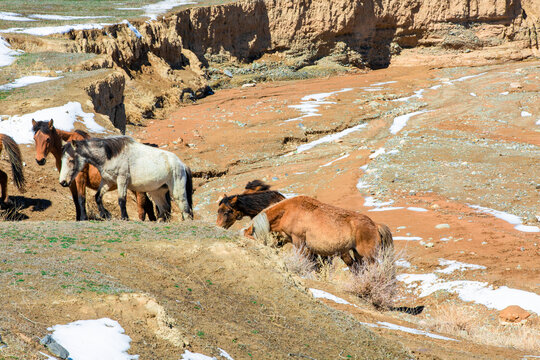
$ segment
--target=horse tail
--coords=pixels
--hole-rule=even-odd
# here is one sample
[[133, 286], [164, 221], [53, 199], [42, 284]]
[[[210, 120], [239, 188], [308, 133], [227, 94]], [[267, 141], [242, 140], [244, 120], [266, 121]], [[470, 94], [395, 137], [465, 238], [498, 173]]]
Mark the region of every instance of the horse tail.
[[267, 217], [266, 213], [263, 211], [256, 216], [252, 219], [253, 231], [253, 235], [254, 235], [256, 239], [262, 240], [266, 239], [266, 238], [270, 232], [270, 224]]
[[193, 201], [192, 197], [193, 193], [193, 184], [192, 173], [189, 167], [186, 166], [186, 178], [187, 176], [186, 183], [186, 188], [188, 205], [189, 205], [191, 213], [193, 213]]
[[380, 245], [381, 250], [392, 249], [393, 249], [394, 245], [393, 241], [393, 237], [389, 227], [387, 225], [383, 224], [377, 224], [378, 232], [380, 236]]
[[8, 155], [9, 161], [11, 165], [13, 177], [14, 182], [16, 186], [21, 192], [25, 192], [25, 179], [23, 171], [22, 156], [19, 148], [16, 142], [9, 135], [0, 134], [2, 144], [6, 151]]

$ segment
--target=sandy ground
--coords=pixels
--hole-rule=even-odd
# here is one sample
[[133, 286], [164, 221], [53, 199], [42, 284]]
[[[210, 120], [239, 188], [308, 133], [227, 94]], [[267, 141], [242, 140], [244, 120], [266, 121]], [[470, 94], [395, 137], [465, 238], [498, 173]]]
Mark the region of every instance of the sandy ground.
[[[540, 233], [521, 232], [505, 221], [477, 211], [468, 205], [478, 205], [518, 215], [527, 226], [539, 226], [536, 217], [540, 215], [539, 189], [540, 125], [538, 86], [540, 74], [538, 61], [477, 68], [432, 69], [425, 67], [402, 68], [396, 67], [367, 73], [312, 80], [270, 83], [221, 91], [212, 96], [177, 110], [164, 119], [148, 121], [144, 126], [128, 127], [128, 134], [174, 152], [190, 166], [196, 175], [195, 204], [196, 219], [214, 224], [218, 197], [239, 192], [248, 181], [259, 178], [271, 183], [274, 188], [288, 194], [306, 194], [335, 205], [364, 212], [376, 221], [388, 224], [395, 236], [420, 237], [425, 242], [396, 240], [396, 247], [413, 266], [407, 273], [429, 273], [436, 269], [440, 258], [485, 266], [485, 270], [456, 272], [445, 277], [449, 280], [473, 280], [540, 293], [539, 243]], [[34, 162], [34, 146], [22, 146], [29, 183], [27, 194], [20, 195], [11, 187], [10, 192], [22, 218], [34, 221], [74, 219], [74, 210], [69, 193], [59, 185], [52, 158], [41, 168]], [[471, 343], [457, 343], [375, 328], [379, 334], [404, 343], [419, 358], [518, 358], [528, 352]], [[380, 313], [367, 307], [355, 308], [324, 301], [330, 306], [349, 313], [364, 322], [389, 321], [412, 327], [421, 320], [394, 313]], [[303, 114], [293, 106], [307, 101], [306, 95], [336, 92], [317, 105], [317, 116], [295, 119]], [[429, 307], [457, 297], [447, 293], [420, 299], [410, 294], [397, 305], [411, 306], [428, 305], [425, 316], [429, 316]], [[298, 147], [362, 124], [366, 125], [335, 140], [321, 143], [299, 153]], [[390, 206], [404, 209], [376, 211], [365, 203], [369, 195], [378, 201], [394, 200]], [[306, 282], [305, 286], [317, 287], [358, 302], [337, 287], [325, 282]], [[396, 117], [418, 111], [430, 111], [411, 117], [395, 135], [389, 132]], [[107, 207], [118, 217], [115, 191], [107, 195]], [[497, 311], [479, 305], [478, 310], [496, 319]], [[134, 203], [130, 200], [128, 210], [132, 218], [136, 217]], [[93, 208], [93, 192], [89, 190], [88, 205]], [[427, 212], [410, 211], [408, 207], [423, 207]], [[0, 167], [7, 170], [8, 166], [3, 153]], [[420, 94], [406, 101], [393, 101], [416, 94]], [[232, 228], [238, 231], [247, 219]]]

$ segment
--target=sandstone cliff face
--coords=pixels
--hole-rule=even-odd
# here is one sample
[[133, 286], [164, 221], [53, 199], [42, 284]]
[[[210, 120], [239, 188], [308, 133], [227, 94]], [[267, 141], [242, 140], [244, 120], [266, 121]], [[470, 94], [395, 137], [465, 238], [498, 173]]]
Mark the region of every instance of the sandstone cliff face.
[[124, 102], [124, 94], [125, 80], [123, 75], [118, 73], [114, 73], [109, 75], [102, 80], [95, 81], [86, 87], [85, 90], [90, 97], [94, 106], [94, 110], [98, 113], [108, 116], [112, 125], [123, 133], [125, 133], [126, 123], [126, 116]]
[[136, 24], [143, 36], [139, 39], [124, 25], [116, 25], [107, 29], [107, 37], [100, 31], [84, 31], [73, 34], [77, 50], [109, 54], [119, 66], [135, 70], [146, 61], [146, 53], [151, 52], [163, 58], [173, 67], [188, 66], [195, 58], [184, 55], [186, 50], [192, 52], [205, 65], [205, 59], [217, 54], [225, 55], [236, 61], [250, 61], [266, 53], [283, 52], [309, 63], [328, 55], [337, 49], [348, 52], [353, 65], [363, 65], [374, 68], [387, 66], [391, 59], [391, 44], [404, 48], [423, 46], [441, 46], [451, 48], [480, 48], [514, 41], [516, 46], [530, 49], [531, 53], [538, 50], [538, 37], [540, 0], [451, 0], [443, 1], [409, 0], [356, 1], [352, 0], [294, 0], [241, 0], [235, 3], [218, 6], [194, 8], [181, 11], [157, 22]]

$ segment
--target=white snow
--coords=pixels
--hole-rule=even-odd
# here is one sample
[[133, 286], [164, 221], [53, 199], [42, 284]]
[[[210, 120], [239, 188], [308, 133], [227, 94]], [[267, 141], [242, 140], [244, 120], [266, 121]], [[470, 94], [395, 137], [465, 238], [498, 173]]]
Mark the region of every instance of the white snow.
[[540, 120], [539, 118], [536, 122], [536, 125], [540, 125]]
[[23, 17], [21, 14], [9, 12], [0, 12], [0, 20], [9, 21], [17, 21], [24, 22], [37, 21], [26, 17]]
[[374, 212], [391, 211], [396, 210], [400, 210], [405, 208], [403, 207], [379, 207], [372, 209], [371, 209], [367, 211]]
[[380, 202], [374, 199], [374, 197], [370, 196], [363, 199], [365, 200], [364, 205], [366, 207], [384, 207], [392, 204], [395, 202], [392, 200], [390, 200], [386, 202]]
[[12, 50], [7, 42], [0, 36], [0, 67], [7, 66], [11, 64], [15, 61], [15, 56], [19, 55], [21, 52], [16, 50]]
[[388, 81], [384, 82], [380, 82], [371, 84], [370, 86], [379, 86], [388, 84], [397, 83], [397, 81]]
[[228, 360], [233, 360], [233, 358], [224, 350], [220, 348], [218, 348], [220, 352], [220, 356], [221, 356]]
[[496, 210], [476, 205], [468, 205], [472, 208], [484, 213], [488, 213], [513, 225], [516, 230], [523, 232], [540, 232], [540, 227], [536, 226], [531, 226], [523, 225], [520, 217], [515, 215]]
[[369, 92], [371, 92], [380, 91], [384, 89], [381, 87], [377, 87], [373, 88], [369, 87], [365, 87], [365, 88], [362, 89]]
[[216, 358], [215, 357], [211, 357], [198, 353], [191, 352], [188, 350], [184, 350], [186, 351], [182, 354], [180, 359], [183, 360], [216, 360]]
[[492, 286], [485, 282], [461, 280], [455, 281], [447, 281], [440, 279], [434, 274], [399, 274], [396, 279], [410, 285], [409, 288], [416, 288], [420, 297], [425, 297], [439, 290], [443, 290], [457, 294], [460, 299], [464, 301], [471, 301], [493, 309], [501, 310], [510, 305], [517, 305], [527, 310], [540, 314], [540, 295], [534, 293], [502, 286], [496, 289]]
[[521, 111], [521, 116], [524, 117], [528, 117], [532, 116], [532, 114], [526, 111]]
[[392, 101], [396, 102], [400, 101], [401, 102], [409, 101], [410, 99], [417, 98], [423, 98], [423, 95], [422, 95], [425, 90], [426, 89], [422, 89], [414, 91], [414, 95], [408, 96], [409, 97], [404, 97], [392, 100]]
[[105, 18], [109, 18], [112, 16], [70, 16], [64, 15], [42, 14], [32, 14], [34, 15], [29, 15], [29, 17], [38, 19], [49, 20], [57, 20], [62, 21], [84, 19], [96, 19]]
[[47, 330], [53, 331], [52, 338], [67, 350], [73, 360], [85, 360], [106, 359], [123, 360], [138, 359], [138, 355], [129, 355], [127, 352], [130, 347], [131, 338], [124, 333], [124, 330], [119, 323], [108, 318], [104, 318], [93, 320], [80, 320], [64, 325], [56, 325]]
[[474, 97], [478, 97], [477, 96], [475, 93], [471, 92], [470, 95]]
[[369, 188], [370, 185], [366, 183], [361, 179], [360, 178], [356, 186], [359, 191], [361, 191], [361, 189]]
[[39, 36], [46, 36], [59, 33], [59, 34], [66, 33], [72, 30], [103, 29], [104, 26], [109, 26], [114, 24], [106, 23], [92, 23], [88, 24], [77, 24], [71, 25], [51, 26], [28, 28], [14, 28], [4, 29], [0, 30], [0, 32], [9, 33], [21, 33]]
[[368, 164], [366, 164], [362, 166], [359, 168], [365, 172], [366, 170], [367, 172], [368, 166]]
[[373, 159], [385, 153], [385, 148], [382, 148], [382, 147], [378, 149], [369, 156], [370, 159]]
[[435, 90], [440, 88], [441, 87], [443, 86], [439, 84], [436, 85], [432, 86], [428, 89], [430, 89]]
[[407, 210], [418, 212], [427, 212], [428, 210], [423, 208], [417, 207], [408, 207]]
[[395, 261], [395, 265], [401, 267], [405, 268], [409, 268], [411, 267], [411, 263], [408, 261], [404, 259], [399, 259]]
[[323, 143], [334, 141], [343, 137], [349, 134], [359, 130], [367, 126], [367, 124], [363, 123], [365, 124], [360, 124], [350, 128], [344, 130], [338, 133], [328, 135], [321, 138], [312, 142], [298, 146], [296, 152], [299, 153], [303, 152]]
[[0, 85], [0, 91], [5, 91], [10, 90], [16, 88], [24, 87], [28, 85], [44, 82], [48, 81], [57, 80], [63, 77], [64, 76], [55, 77], [33, 76], [24, 76], [26, 77], [19, 78], [12, 82], [4, 85]]
[[321, 167], [326, 167], [332, 164], [333, 163], [346, 158], [350, 156], [350, 154], [346, 154], [342, 156], [329, 162], [325, 164], [320, 166]]
[[122, 22], [123, 24], [127, 24], [128, 28], [134, 33], [137, 38], [142, 38], [142, 36], [138, 30], [127, 20], [123, 20]]
[[315, 289], [313, 288], [308, 289], [310, 290], [314, 298], [322, 298], [330, 300], [335, 302], [339, 304], [354, 305], [349, 302], [332, 294], [329, 293], [322, 290]]
[[510, 93], [507, 91], [503, 92], [501, 92], [500, 95], [507, 95]]
[[51, 356], [40, 351], [39, 353], [38, 351], [39, 354], [44, 356], [46, 359], [47, 360], [59, 360], [56, 358]]
[[420, 110], [422, 111], [418, 111], [403, 115], [399, 116], [395, 118], [392, 125], [389, 129], [391, 133], [395, 135], [396, 134], [404, 128], [408, 120], [412, 117], [423, 113], [430, 112], [430, 110]]
[[416, 329], [402, 326], [395, 324], [380, 321], [376, 323], [380, 326], [380, 327], [392, 330], [396, 330], [405, 332], [413, 334], [422, 335], [437, 339], [443, 340], [454, 341], [458, 341], [458, 340], [439, 335], [421, 330]]
[[411, 237], [397, 236], [393, 236], [393, 240], [413, 241], [418, 241], [424, 239], [421, 237]]
[[460, 82], [473, 78], [481, 76], [486, 74], [486, 72], [485, 72], [478, 74], [474, 75], [470, 75], [461, 77], [453, 80], [443, 82], [443, 83], [448, 84], [452, 84], [455, 82]]
[[185, 5], [192, 4], [196, 4], [196, 1], [184, 0], [165, 0], [155, 3], [146, 5], [141, 8], [145, 11], [145, 16], [149, 16], [151, 20], [156, 20], [157, 16], [167, 12], [175, 7]]
[[105, 132], [104, 128], [95, 122], [93, 113], [85, 113], [82, 109], [81, 104], [77, 102], [69, 102], [63, 106], [39, 110], [33, 113], [21, 115], [7, 116], [0, 115], [0, 132], [10, 136], [19, 144], [28, 144], [33, 143], [33, 134], [31, 120], [42, 121], [53, 119], [55, 127], [61, 130], [70, 131], [74, 129], [74, 123], [78, 121], [82, 123], [90, 132], [99, 133]]
[[297, 121], [307, 117], [318, 116], [322, 116], [318, 112], [319, 105], [328, 104], [334, 104], [337, 102], [326, 101], [327, 98], [338, 93], [347, 92], [353, 90], [352, 88], [345, 88], [340, 90], [326, 93], [322, 93], [307, 95], [302, 98], [300, 104], [294, 105], [289, 105], [288, 107], [298, 110], [302, 115], [298, 117], [286, 120], [285, 122]]
[[443, 269], [438, 269], [434, 271], [437, 272], [447, 274], [449, 274], [457, 270], [462, 271], [466, 270], [471, 269], [471, 270], [486, 269], [486, 267], [481, 265], [471, 264], [459, 262], [454, 260], [440, 259], [439, 260], [439, 265], [443, 266], [447, 266]]

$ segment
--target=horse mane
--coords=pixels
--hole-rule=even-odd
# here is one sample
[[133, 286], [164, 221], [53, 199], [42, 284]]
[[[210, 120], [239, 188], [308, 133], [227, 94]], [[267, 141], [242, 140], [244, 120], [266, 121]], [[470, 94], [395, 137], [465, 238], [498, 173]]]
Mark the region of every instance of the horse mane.
[[269, 191], [271, 186], [267, 184], [263, 181], [257, 179], [252, 181], [251, 181], [246, 184], [245, 189], [246, 190], [263, 191]]
[[101, 138], [93, 138], [88, 141], [92, 142], [104, 149], [107, 159], [109, 160], [116, 156], [120, 154], [127, 145], [134, 142], [133, 138], [126, 136], [113, 136], [115, 137]]
[[62, 150], [62, 155], [67, 152], [70, 156], [74, 157], [75, 156], [75, 152], [73, 147], [71, 143], [72, 142], [67, 142], [67, 143], [63, 145]]
[[[223, 198], [218, 205], [224, 204], [235, 209], [252, 218], [254, 217], [267, 207], [286, 198], [280, 193], [276, 191], [262, 191], [260, 192], [228, 196]], [[232, 201], [236, 196], [236, 201], [232, 203]]]
[[[35, 125], [33, 125], [32, 129], [35, 135], [38, 131], [40, 131], [44, 134], [49, 135], [56, 133], [56, 129], [53, 125], [52, 130], [49, 126], [49, 121], [37, 121]], [[90, 137], [90, 136], [87, 132], [80, 130], [75, 130], [74, 133], [76, 133], [83, 137], [85, 139], [91, 138]]]
[[44, 134], [49, 135], [53, 133], [55, 129], [54, 126], [52, 130], [49, 127], [49, 122], [47, 121], [37, 121], [35, 125], [34, 124], [32, 128], [35, 135], [38, 131], [40, 131]]

